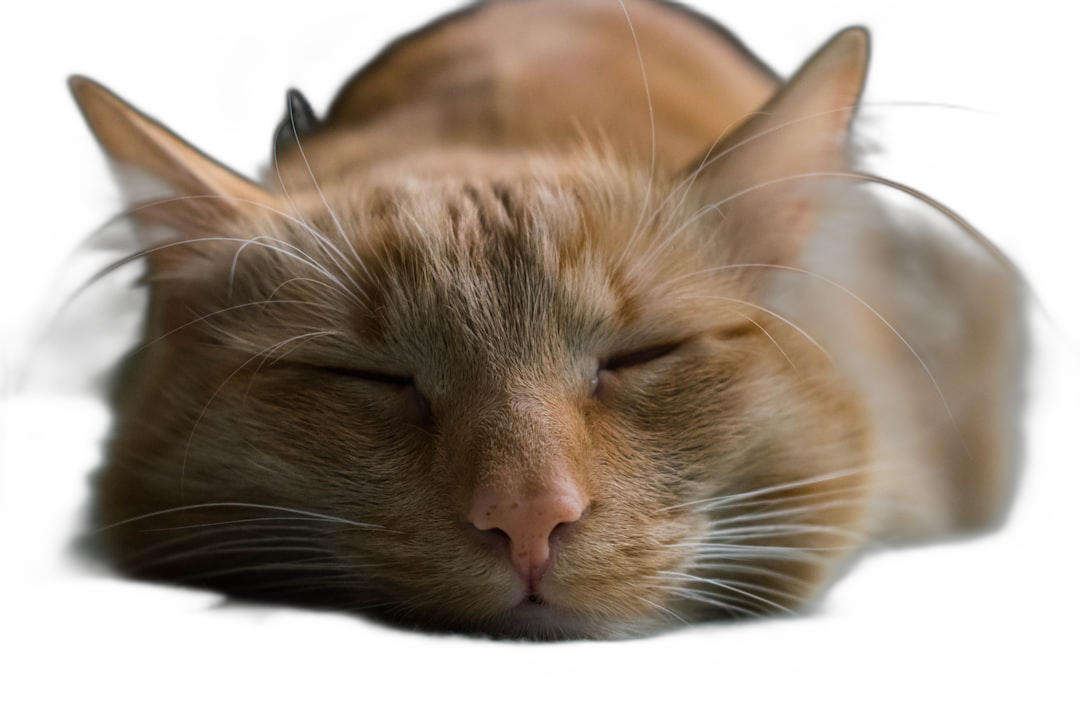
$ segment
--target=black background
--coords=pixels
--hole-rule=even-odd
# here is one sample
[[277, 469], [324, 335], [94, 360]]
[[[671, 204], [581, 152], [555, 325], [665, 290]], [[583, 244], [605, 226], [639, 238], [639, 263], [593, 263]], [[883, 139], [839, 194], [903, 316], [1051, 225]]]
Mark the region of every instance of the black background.
[[5, 114], [6, 167], [18, 190], [5, 192], [11, 236], [5, 237], [5, 326], [3, 511], [10, 571], [3, 593], [11, 608], [4, 616], [21, 672], [53, 676], [178, 677], [164, 669], [184, 663], [186, 687], [220, 675], [221, 668], [257, 668], [283, 677], [326, 669], [354, 676], [358, 688], [372, 689], [375, 676], [523, 682], [558, 677], [612, 693], [639, 689], [616, 679], [705, 679], [692, 691], [739, 690], [751, 679], [818, 682], [827, 689], [869, 679], [892, 697], [916, 697], [931, 684], [985, 697], [1021, 691], [1036, 699], [1066, 676], [1066, 668], [1050, 661], [1042, 646], [1071, 647], [1072, 593], [1066, 588], [1077, 565], [1066, 531], [1066, 489], [1077, 475], [1068, 453], [1075, 428], [1076, 384], [1067, 374], [1076, 357], [1071, 248], [1077, 240], [1070, 180], [1055, 180], [1045, 167], [1070, 175], [1072, 163], [1062, 45], [1054, 42], [1057, 20], [1034, 13], [955, 15], [939, 2], [784, 10], [765, 2], [743, 9], [703, 10], [773, 69], [786, 75], [843, 26], [864, 25], [872, 38], [866, 132], [882, 150], [870, 162], [877, 173], [923, 190], [962, 214], [1014, 258], [1031, 287], [1032, 360], [1029, 369], [1028, 458], [1020, 504], [1008, 529], [988, 541], [874, 559], [836, 588], [829, 613], [811, 620], [632, 642], [548, 647], [519, 647], [397, 636], [342, 620], [278, 615], [219, 607], [213, 601], [96, 579], [60, 567], [55, 558], [69, 531], [107, 417], [94, 398], [96, 380], [113, 360], [133, 315], [111, 299], [131, 278], [120, 274], [78, 290], [121, 255], [108, 221], [121, 209], [108, 169], [67, 90], [66, 77], [79, 73], [103, 85], [220, 162], [250, 176], [269, 159], [274, 131], [287, 114], [286, 91], [300, 91], [320, 118], [341, 85], [394, 40], [455, 8], [449, 2], [439, 11], [381, 9], [382, 16], [292, 6], [285, 15], [264, 10], [235, 19], [211, 5], [132, 16], [78, 10], [9, 30], [26, 33], [24, 50], [9, 55], [9, 104]]

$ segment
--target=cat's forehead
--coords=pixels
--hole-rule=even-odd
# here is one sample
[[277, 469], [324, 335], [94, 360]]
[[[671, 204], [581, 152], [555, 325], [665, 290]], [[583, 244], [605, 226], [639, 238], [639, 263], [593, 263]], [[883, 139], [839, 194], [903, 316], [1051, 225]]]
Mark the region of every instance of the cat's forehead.
[[304, 212], [327, 238], [343, 238], [348, 246], [334, 253], [364, 300], [354, 320], [365, 340], [393, 346], [415, 345], [414, 352], [433, 347], [488, 363], [496, 355], [554, 357], [577, 345], [598, 352], [690, 334], [713, 322], [725, 322], [702, 311], [704, 281], [716, 285], [701, 269], [714, 260], [682, 225], [681, 216], [662, 203], [661, 188], [645, 174], [614, 171], [611, 163], [552, 166], [536, 163], [505, 170], [458, 175], [407, 173], [382, 177], [370, 172], [364, 182], [324, 188]]
[[459, 334], [496, 336], [518, 345], [563, 331], [574, 330], [626, 312], [632, 303], [620, 284], [621, 269], [589, 230], [585, 206], [573, 188], [534, 180], [527, 182], [503, 178], [444, 183], [411, 182], [375, 188], [366, 199], [354, 241], [363, 264], [357, 279], [378, 305], [371, 322], [400, 329], [437, 324]]
[[361, 203], [354, 203], [355, 245], [371, 272], [360, 279], [377, 293], [411, 303], [429, 303], [429, 311], [457, 308], [473, 313], [488, 310], [544, 323], [595, 322], [601, 319], [624, 326], [640, 321], [644, 304], [656, 305], [657, 284], [671, 281], [674, 273], [701, 267], [682, 242], [659, 242], [657, 230], [649, 227], [643, 177], [613, 177], [606, 167], [592, 173], [530, 166], [527, 172], [489, 177], [405, 177], [369, 188]]

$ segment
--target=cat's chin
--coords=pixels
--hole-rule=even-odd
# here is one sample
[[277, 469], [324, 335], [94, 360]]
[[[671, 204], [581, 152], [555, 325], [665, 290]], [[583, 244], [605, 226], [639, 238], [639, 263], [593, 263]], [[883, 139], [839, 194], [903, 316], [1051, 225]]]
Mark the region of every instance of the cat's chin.
[[489, 629], [490, 634], [497, 636], [553, 640], [602, 637], [607, 634], [592, 620], [570, 610], [533, 597], [526, 597], [517, 604], [500, 614]]
[[571, 608], [538, 596], [526, 596], [507, 608], [485, 618], [477, 629], [484, 635], [499, 638], [527, 639], [545, 641], [585, 639], [619, 639], [637, 637], [649, 631], [652, 626], [644, 617], [637, 622], [629, 618], [608, 617]]

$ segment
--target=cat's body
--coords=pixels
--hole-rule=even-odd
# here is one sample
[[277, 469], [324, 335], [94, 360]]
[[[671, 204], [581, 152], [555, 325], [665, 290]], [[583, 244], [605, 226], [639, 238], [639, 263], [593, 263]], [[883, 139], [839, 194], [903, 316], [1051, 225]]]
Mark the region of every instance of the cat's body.
[[133, 211], [148, 252], [151, 297], [146, 342], [119, 376], [116, 435], [99, 481], [94, 520], [110, 557], [129, 573], [251, 595], [337, 604], [431, 627], [546, 637], [633, 635], [684, 620], [800, 608], [870, 542], [922, 540], [987, 527], [1002, 517], [1011, 494], [1023, 332], [1018, 285], [1010, 268], [985, 246], [940, 222], [893, 215], [854, 179], [846, 131], [866, 72], [866, 37], [856, 29], [837, 36], [786, 87], [723, 32], [672, 6], [649, 2], [524, 2], [483, 4], [397, 43], [345, 87], [321, 123], [294, 97], [265, 190], [223, 169], [87, 80], [72, 85], [93, 129], [123, 171], [133, 198], [147, 201], [145, 175], [174, 195]]

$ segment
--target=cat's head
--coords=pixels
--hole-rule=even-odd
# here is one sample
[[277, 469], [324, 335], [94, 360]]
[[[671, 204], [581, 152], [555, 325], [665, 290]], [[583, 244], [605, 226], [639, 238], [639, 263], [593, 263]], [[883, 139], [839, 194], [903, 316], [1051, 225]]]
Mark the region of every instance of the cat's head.
[[309, 158], [298, 148], [280, 162], [277, 189], [266, 189], [225, 169], [89, 80], [72, 81], [81, 108], [133, 194], [150, 298], [144, 344], [120, 372], [115, 437], [98, 481], [95, 522], [112, 558], [132, 574], [218, 588], [253, 597], [284, 597], [364, 610], [429, 627], [546, 637], [619, 635], [700, 617], [749, 615], [802, 605], [847, 553], [858, 530], [866, 444], [861, 410], [820, 345], [771, 307], [778, 269], [791, 263], [829, 205], [834, 175], [847, 168], [847, 130], [866, 70], [866, 37], [859, 30], [844, 32], [812, 59], [774, 100], [688, 171], [669, 178], [604, 149], [552, 154], [445, 150], [371, 168], [344, 163], [354, 139], [325, 137]]

